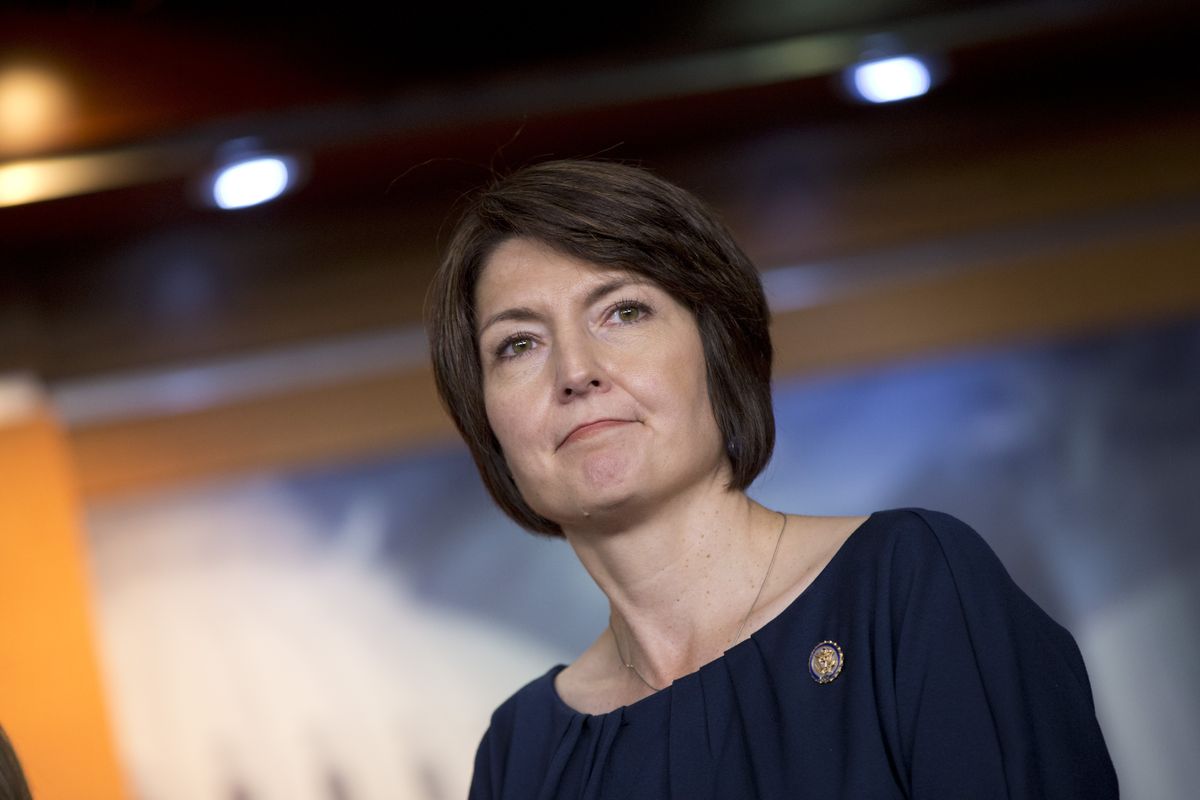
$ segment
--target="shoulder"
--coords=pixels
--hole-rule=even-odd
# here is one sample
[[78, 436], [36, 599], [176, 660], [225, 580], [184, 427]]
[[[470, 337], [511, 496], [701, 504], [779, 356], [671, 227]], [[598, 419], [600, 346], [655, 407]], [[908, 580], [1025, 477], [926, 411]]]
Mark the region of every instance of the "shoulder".
[[1061, 638], [1067, 633], [1018, 586], [986, 540], [972, 526], [950, 513], [917, 507], [906, 507], [874, 512], [870, 523], [848, 541], [846, 581], [859, 593], [875, 597], [875, 609], [891, 607], [893, 624], [935, 625], [942, 621], [963, 617], [977, 636], [986, 638], [1007, 629], [1036, 629], [1042, 637]]
[[541, 675], [529, 681], [513, 692], [494, 709], [490, 717], [488, 734], [509, 736], [520, 720], [530, 715], [544, 712], [551, 708], [553, 697], [553, 681], [556, 674], [561, 670], [563, 665], [559, 664], [552, 667]]
[[556, 709], [553, 681], [556, 673], [563, 668], [560, 663], [520, 687], [495, 707], [490, 716], [488, 726], [482, 737], [480, 748], [489, 748], [494, 755], [504, 756], [513, 746], [515, 741], [519, 747], [532, 730], [536, 735], [553, 727]]
[[875, 608], [890, 611], [886, 622], [898, 676], [907, 673], [919, 687], [929, 671], [957, 671], [958, 677], [979, 671], [989, 680], [1005, 680], [1033, 669], [1026, 656], [1033, 652], [1054, 661], [1059, 675], [1068, 674], [1086, 687], [1086, 675], [1075, 640], [1016, 584], [990, 546], [972, 526], [949, 513], [912, 507], [877, 512], [878, 521], [862, 559], [862, 568], [874, 568], [872, 587]]
[[[891, 609], [893, 626], [901, 623], [903, 617], [921, 616], [917, 601], [948, 608], [955, 606], [959, 587], [973, 592], [989, 587], [1005, 593], [1016, 588], [988, 545], [973, 528], [951, 514], [915, 507], [876, 510], [867, 517], [797, 517], [801, 533], [795, 537], [791, 551], [785, 547], [780, 559], [785, 577], [780, 582], [788, 587], [765, 608], [764, 617], [781, 620], [774, 628], [801, 624], [806, 619], [887, 621], [880, 616]], [[801, 597], [805, 614], [785, 613], [801, 606]]]
[[940, 641], [948, 627], [961, 627], [978, 659], [1007, 664], [1014, 647], [1029, 647], [1042, 654], [1053, 653], [1064, 669], [1086, 687], [1087, 679], [1078, 647], [1068, 630], [1052, 618], [1016, 583], [988, 543], [971, 525], [948, 513], [916, 507], [878, 512], [886, 524], [879, 526], [876, 556], [886, 565], [888, 598], [897, 630], [922, 630], [931, 641]]
[[957, 517], [945, 512], [921, 508], [910, 507], [898, 510], [898, 528], [911, 538], [910, 543], [917, 547], [915, 540], [922, 541], [924, 547], [931, 551], [925, 555], [940, 555], [957, 566], [1000, 571], [1007, 579], [1007, 573], [992, 549], [985, 540], [973, 527]]
[[893, 706], [901, 725], [897, 738], [902, 759], [908, 766], [914, 796], [977, 796], [981, 787], [1007, 786], [1009, 795], [1027, 797], [1115, 797], [1115, 776], [1099, 729], [1085, 666], [1073, 637], [1019, 588], [985, 540], [968, 524], [950, 514], [917, 507], [881, 512], [869, 549], [882, 579], [874, 591], [888, 593], [875, 606], [889, 617], [873, 620], [885, 634], [877, 639]]
[[1014, 581], [990, 545], [972, 526], [955, 516], [946, 512], [914, 507], [908, 507], [885, 512], [891, 541], [891, 558], [897, 572], [896, 578], [941, 575], [947, 579], [956, 593], [967, 598], [986, 598], [1010, 600], [1020, 605], [1036, 607]]
[[857, 558], [874, 561], [894, 579], [914, 578], [930, 572], [947, 571], [957, 578], [956, 583], [971, 577], [997, 581], [1004, 586], [1012, 585], [1011, 578], [989, 544], [971, 525], [949, 513], [917, 507], [904, 507], [875, 512], [871, 517], [871, 525], [864, 526], [861, 537], [856, 536]]
[[990, 548], [975, 529], [959, 518], [946, 512], [918, 507], [902, 507], [873, 512], [871, 518], [874, 523], [873, 534], [877, 544], [939, 548], [947, 543], [958, 544], [973, 549], [982, 548], [990, 552]]
[[542, 675], [530, 681], [514, 692], [494, 709], [476, 750], [470, 793], [471, 800], [499, 797], [511, 770], [526, 771], [529, 760], [545, 750], [546, 737], [551, 736], [553, 712], [547, 701], [546, 688], [561, 665], [556, 665]]

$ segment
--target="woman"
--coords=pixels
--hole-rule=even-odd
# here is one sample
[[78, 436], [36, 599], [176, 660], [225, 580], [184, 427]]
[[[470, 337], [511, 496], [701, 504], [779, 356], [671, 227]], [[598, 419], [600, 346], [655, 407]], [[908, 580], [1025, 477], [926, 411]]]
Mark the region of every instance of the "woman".
[[508, 515], [533, 533], [565, 538], [610, 603], [609, 625], [572, 665], [556, 665], [498, 706], [477, 751], [470, 798], [482, 798], [1114, 797], [1117, 782], [1093, 710], [1086, 672], [1074, 641], [1015, 586], [979, 535], [952, 516], [919, 509], [879, 511], [862, 518], [788, 515], [761, 506], [744, 492], [769, 459], [773, 446], [768, 313], [757, 271], [709, 210], [690, 194], [635, 167], [563, 160], [527, 167], [475, 196], [458, 227], [431, 290], [429, 329], [437, 385], [494, 498]]

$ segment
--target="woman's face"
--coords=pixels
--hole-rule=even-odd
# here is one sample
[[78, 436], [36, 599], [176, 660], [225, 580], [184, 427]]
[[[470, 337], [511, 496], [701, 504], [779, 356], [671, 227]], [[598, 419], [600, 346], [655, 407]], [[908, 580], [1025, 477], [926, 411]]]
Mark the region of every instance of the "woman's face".
[[485, 264], [476, 286], [475, 307], [486, 411], [514, 479], [526, 502], [541, 515], [563, 524], [606, 512], [623, 514], [664, 502], [729, 466], [709, 400], [702, 343], [693, 314], [661, 288], [634, 273], [581, 262], [530, 239], [513, 238], [499, 244]]

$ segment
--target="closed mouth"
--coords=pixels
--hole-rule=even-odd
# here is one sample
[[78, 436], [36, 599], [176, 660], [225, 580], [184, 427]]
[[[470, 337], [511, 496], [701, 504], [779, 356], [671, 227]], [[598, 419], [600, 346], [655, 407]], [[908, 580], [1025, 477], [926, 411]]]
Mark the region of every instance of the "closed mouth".
[[608, 418], [591, 421], [578, 426], [567, 435], [558, 446], [560, 448], [572, 441], [582, 437], [593, 431], [597, 431], [612, 426], [629, 423], [630, 420]]

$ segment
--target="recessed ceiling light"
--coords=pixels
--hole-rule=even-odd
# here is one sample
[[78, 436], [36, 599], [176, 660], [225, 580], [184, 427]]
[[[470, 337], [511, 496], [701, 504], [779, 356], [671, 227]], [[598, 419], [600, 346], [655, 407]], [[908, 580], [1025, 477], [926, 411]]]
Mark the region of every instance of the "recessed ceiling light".
[[928, 92], [932, 83], [930, 68], [918, 57], [905, 55], [864, 62], [852, 67], [850, 84], [859, 98], [872, 103], [888, 103], [918, 97]]
[[215, 176], [212, 186], [212, 198], [217, 207], [228, 210], [249, 207], [270, 201], [282, 195], [292, 183], [294, 165], [291, 159], [280, 156], [256, 156], [224, 166]]

